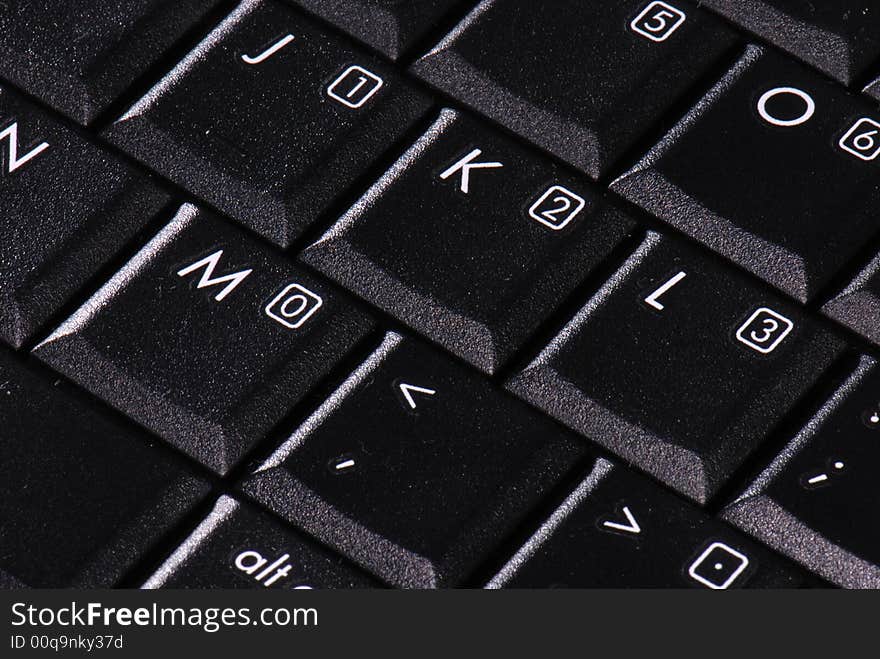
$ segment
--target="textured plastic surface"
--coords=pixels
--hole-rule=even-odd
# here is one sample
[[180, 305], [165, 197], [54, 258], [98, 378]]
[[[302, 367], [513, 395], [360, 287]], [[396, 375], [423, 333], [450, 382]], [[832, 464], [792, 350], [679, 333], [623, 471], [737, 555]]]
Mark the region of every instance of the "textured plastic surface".
[[[869, 132], [880, 126], [880, 111], [805, 67], [773, 52], [751, 46], [740, 61], [634, 168], [612, 183], [612, 189], [801, 301], [811, 300], [878, 233], [877, 212], [880, 200], [880, 141]], [[843, 150], [841, 141], [854, 152]]]
[[374, 160], [386, 151], [429, 107], [428, 97], [379, 60], [322, 31], [313, 21], [273, 1], [245, 0], [188, 56], [105, 132], [109, 140], [220, 210], [278, 244], [286, 246], [323, 211]]
[[[472, 119], [446, 109], [428, 131], [322, 238], [304, 252], [305, 261], [488, 373], [494, 371], [509, 357], [632, 228], [634, 222], [604, 203], [597, 192], [578, 177]], [[464, 165], [443, 178], [455, 164], [471, 156]]]
[[219, 0], [14, 0], [0, 5], [0, 76], [26, 90], [80, 123], [89, 123], [217, 4]]
[[290, 437], [243, 485], [244, 490], [286, 519], [320, 539], [395, 586], [427, 588], [459, 585], [518, 524], [587, 450], [576, 438], [516, 400], [493, 388], [479, 376], [420, 343], [392, 334], [332, 397]]
[[[15, 133], [0, 141], [0, 196], [4, 204], [0, 216], [0, 340], [19, 348], [80, 287], [142, 227], [167, 202], [167, 196], [152, 183], [110, 154], [62, 125], [53, 118], [3, 87], [0, 91], [0, 132], [15, 127]], [[9, 157], [11, 141], [16, 143], [16, 161], [12, 162]]]
[[[175, 219], [62, 325], [35, 348], [36, 355], [218, 473], [225, 473], [371, 328], [372, 321], [351, 307], [348, 300], [257, 242], [242, 230], [185, 205]], [[219, 279], [248, 272], [240, 281]]]
[[195, 477], [156, 440], [108, 418], [96, 410], [93, 402], [80, 395], [75, 397], [50, 374], [39, 373], [23, 365], [22, 360], [0, 346], [0, 546], [0, 587], [69, 587], [92, 588], [113, 586], [162, 536], [176, 525], [191, 506], [207, 492], [207, 484]]
[[[651, 234], [634, 254], [530, 365], [507, 385], [512, 391], [700, 503], [705, 503], [842, 351], [843, 342], [809, 320], [799, 309], [737, 272], [678, 242]], [[657, 297], [657, 292], [682, 271], [686, 276]]]
[[686, 20], [661, 43], [634, 32], [630, 24], [646, 6], [645, 0], [560, 0], [550, 4], [513, 0], [484, 0], [440, 43], [411, 67], [414, 74], [597, 179], [686, 91], [711, 67], [715, 60], [734, 43], [734, 36], [713, 16], [685, 3], [677, 3], [686, 9]]

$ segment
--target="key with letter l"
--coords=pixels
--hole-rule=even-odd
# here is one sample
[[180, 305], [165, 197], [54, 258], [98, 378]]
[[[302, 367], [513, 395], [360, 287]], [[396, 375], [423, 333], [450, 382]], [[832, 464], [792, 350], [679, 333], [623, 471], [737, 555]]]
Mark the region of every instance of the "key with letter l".
[[639, 163], [611, 184], [613, 190], [799, 300], [810, 301], [878, 234], [877, 213], [880, 201], [880, 114], [874, 106], [778, 53], [752, 46], [722, 79]]
[[375, 159], [383, 154], [429, 108], [429, 98], [372, 55], [355, 48], [296, 11], [271, 0], [245, 0], [171, 72], [105, 131], [107, 136], [115, 144], [223, 212], [281, 246], [287, 246], [331, 204]]
[[403, 587], [432, 588], [459, 585], [586, 452], [586, 446], [557, 425], [483, 380], [478, 374], [417, 341], [390, 333], [382, 345], [242, 486], [243, 490], [284, 518], [344, 554], [390, 584]]
[[239, 229], [186, 204], [174, 219], [100, 290], [35, 349], [36, 355], [215, 471], [225, 473], [372, 327], [372, 321], [351, 307], [348, 301]]
[[[507, 384], [513, 392], [702, 504], [706, 502], [843, 351], [843, 342], [804, 316], [800, 310], [748, 276], [690, 246], [650, 232], [646, 240], [531, 364]], [[662, 311], [649, 303], [656, 291], [683, 271], [687, 275], [661, 296]]]
[[715, 16], [681, 0], [662, 2], [647, 0], [557, 0], [551, 4], [514, 0], [483, 0], [450, 34], [412, 66], [414, 74], [591, 176], [598, 179], [637, 139], [735, 43], [735, 37]]

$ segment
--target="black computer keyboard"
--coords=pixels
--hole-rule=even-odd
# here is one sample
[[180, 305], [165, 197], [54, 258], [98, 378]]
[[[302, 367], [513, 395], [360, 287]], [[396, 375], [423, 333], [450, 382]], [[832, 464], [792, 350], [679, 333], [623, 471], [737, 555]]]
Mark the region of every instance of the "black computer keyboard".
[[668, 0], [421, 0], [5, 0], [0, 9], [0, 587], [348, 588], [353, 587], [880, 587], [880, 30], [880, 6], [872, 0]]

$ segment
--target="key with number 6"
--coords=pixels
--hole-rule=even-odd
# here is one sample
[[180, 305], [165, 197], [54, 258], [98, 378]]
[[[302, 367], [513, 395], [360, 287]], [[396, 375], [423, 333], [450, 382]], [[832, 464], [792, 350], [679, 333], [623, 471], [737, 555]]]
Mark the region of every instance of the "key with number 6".
[[640, 162], [611, 185], [615, 191], [804, 303], [812, 299], [878, 234], [877, 209], [880, 205], [880, 114], [876, 107], [776, 52], [750, 46], [744, 56], [723, 78]]

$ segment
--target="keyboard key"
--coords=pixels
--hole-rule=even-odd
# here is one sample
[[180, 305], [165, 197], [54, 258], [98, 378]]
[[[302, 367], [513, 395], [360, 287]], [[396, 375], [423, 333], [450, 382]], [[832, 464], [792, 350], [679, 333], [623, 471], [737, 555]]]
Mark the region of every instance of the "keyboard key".
[[244, 0], [232, 14], [156, 86], [109, 128], [106, 136], [123, 149], [225, 213], [279, 245], [286, 246], [377, 158], [392, 146], [429, 107], [427, 98], [374, 57], [359, 52], [292, 10], [272, 1]]
[[3, 201], [0, 222], [0, 340], [19, 348], [78, 290], [150, 220], [168, 200], [165, 193], [113, 156], [57, 122], [53, 118], [5, 88], [0, 88], [0, 197]]
[[488, 584], [487, 588], [622, 588], [705, 588], [717, 590], [740, 588], [796, 587], [803, 584], [803, 577], [797, 569], [732, 529], [645, 478], [600, 459], [588, 476]]
[[877, 531], [880, 491], [877, 486], [880, 469], [880, 370], [872, 359], [864, 358], [857, 370], [754, 483], [724, 511], [725, 518], [770, 546], [798, 561], [831, 582], [850, 588], [880, 588], [880, 536]]
[[161, 443], [132, 428], [98, 413], [94, 403], [44, 374], [29, 367], [7, 349], [0, 347], [0, 542], [0, 584], [17, 587], [111, 587], [207, 493], [208, 485], [191, 473]]
[[274, 520], [271, 516], [251, 505], [243, 504], [227, 495], [218, 500], [210, 514], [141, 587], [148, 589], [163, 588], [225, 589], [256, 588], [305, 589], [357, 588], [378, 587], [378, 583], [342, 559]]
[[801, 0], [704, 0], [703, 4], [716, 10], [734, 22], [809, 63], [847, 85], [870, 65], [880, 57], [880, 7], [872, 0], [833, 0], [829, 2], [805, 2]]
[[800, 310], [742, 274], [684, 244], [651, 233], [639, 248], [532, 363], [507, 385], [512, 391], [696, 501], [704, 504], [841, 352], [844, 343], [803, 316]]
[[37, 356], [218, 473], [226, 473], [370, 329], [372, 322], [340, 296], [240, 230], [186, 204], [174, 219], [99, 291], [35, 349]]
[[4, 53], [0, 65], [0, 76], [24, 89], [80, 123], [89, 123], [112, 102], [218, 4], [216, 0], [8, 0], [0, 5], [0, 49]]
[[800, 65], [770, 51], [750, 46], [745, 55], [704, 99], [632, 169], [612, 184], [614, 190], [804, 303], [815, 297], [840, 269], [856, 256], [877, 232], [876, 209], [880, 204], [880, 138], [880, 111]]
[[390, 333], [383, 344], [243, 485], [244, 491], [283, 517], [395, 586], [428, 588], [460, 585], [586, 451], [577, 439], [462, 366], [415, 341]]
[[632, 228], [633, 222], [603, 203], [591, 187], [554, 164], [473, 120], [446, 109], [424, 135], [317, 243], [304, 252], [303, 260], [488, 373], [498, 368]]
[[414, 74], [597, 179], [687, 91], [691, 89], [736, 39], [715, 17], [679, 0], [668, 3], [639, 0], [559, 0], [549, 8], [540, 3], [526, 3], [515, 0], [484, 0], [439, 44], [413, 66]]
[[872, 342], [880, 345], [880, 255], [878, 255], [847, 287], [836, 296], [825, 304], [822, 311], [827, 315], [853, 330]]
[[381, 52], [392, 59], [396, 59], [442, 19], [451, 10], [461, 5], [460, 0], [421, 0], [417, 2], [410, 0], [345, 0], [329, 3], [324, 0], [290, 0], [296, 4], [331, 22], [352, 36]]

